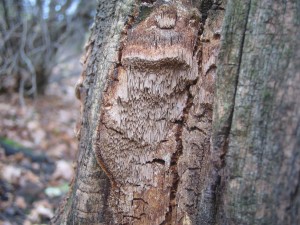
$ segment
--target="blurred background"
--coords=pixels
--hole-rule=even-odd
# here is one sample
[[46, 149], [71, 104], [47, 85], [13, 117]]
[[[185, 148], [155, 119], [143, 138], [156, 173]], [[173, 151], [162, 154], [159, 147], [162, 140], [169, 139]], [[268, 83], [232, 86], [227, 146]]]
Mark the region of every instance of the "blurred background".
[[74, 90], [75, 84], [81, 72], [80, 58], [83, 53], [84, 45], [88, 37], [96, 10], [97, 1], [71, 0], [0, 0], [0, 225], [19, 224], [48, 224], [58, 206], [60, 201], [68, 190], [68, 185], [73, 175], [73, 164], [77, 151], [77, 141], [74, 134], [75, 124], [79, 117], [79, 101], [75, 99]]

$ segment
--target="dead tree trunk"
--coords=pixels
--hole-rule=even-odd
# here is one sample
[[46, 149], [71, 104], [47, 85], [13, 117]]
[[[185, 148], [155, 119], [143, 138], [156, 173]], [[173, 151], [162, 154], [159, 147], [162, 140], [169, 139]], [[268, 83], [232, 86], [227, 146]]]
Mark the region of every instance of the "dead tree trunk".
[[82, 103], [82, 119], [78, 125], [79, 152], [75, 177], [68, 197], [52, 222], [56, 224], [128, 224], [143, 225], [242, 224], [297, 224], [299, 220], [299, 183], [300, 161], [299, 150], [300, 144], [299, 117], [300, 113], [299, 64], [299, 4], [292, 2], [280, 4], [276, 1], [212, 1], [208, 0], [138, 1], [131, 0], [113, 1], [100, 0], [94, 27], [83, 60], [84, 70], [76, 88], [76, 94]]

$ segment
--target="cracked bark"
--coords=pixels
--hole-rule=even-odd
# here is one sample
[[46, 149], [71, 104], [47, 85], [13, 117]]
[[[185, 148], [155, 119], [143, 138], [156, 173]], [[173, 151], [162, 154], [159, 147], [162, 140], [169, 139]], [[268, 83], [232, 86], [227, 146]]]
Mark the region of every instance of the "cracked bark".
[[299, 214], [300, 195], [296, 191], [299, 187], [299, 137], [299, 118], [300, 102], [298, 96], [300, 92], [299, 85], [300, 76], [299, 71], [300, 43], [298, 38], [300, 31], [299, 3], [295, 1], [284, 2], [274, 1], [252, 1], [229, 1], [226, 10], [223, 38], [218, 69], [219, 76], [216, 82], [216, 99], [214, 107], [214, 117], [212, 143], [215, 169], [221, 177], [221, 182], [216, 189], [222, 190], [222, 195], [219, 199], [221, 203], [219, 207], [219, 222], [226, 220], [226, 224], [299, 224], [300, 219]]
[[299, 84], [299, 39], [299, 4], [292, 1], [279, 6], [277, 1], [266, 0], [260, 1], [212, 1], [208, 0], [138, 1], [131, 0], [113, 1], [101, 0], [83, 63], [84, 70], [76, 88], [76, 95], [82, 102], [82, 118], [78, 125], [79, 151], [75, 178], [68, 197], [53, 220], [54, 224], [134, 224], [143, 225], [240, 224], [297, 224], [299, 220], [299, 158], [297, 152], [299, 148]]

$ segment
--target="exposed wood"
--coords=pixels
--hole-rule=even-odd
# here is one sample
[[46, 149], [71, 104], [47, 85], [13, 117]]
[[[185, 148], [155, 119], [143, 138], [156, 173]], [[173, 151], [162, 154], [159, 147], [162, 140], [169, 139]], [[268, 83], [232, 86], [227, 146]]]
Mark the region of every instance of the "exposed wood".
[[[104, 34], [99, 32], [103, 27], [95, 27], [87, 49], [83, 72], [76, 89], [76, 95], [82, 102], [82, 120], [79, 124], [77, 134], [80, 141], [80, 153], [78, 162], [77, 175], [71, 190], [69, 202], [56, 219], [56, 223], [86, 223], [121, 224], [195, 224], [199, 219], [199, 203], [203, 195], [203, 186], [208, 168], [209, 144], [210, 138], [214, 81], [223, 14], [223, 10], [216, 9], [209, 15], [208, 11], [212, 4], [198, 2], [194, 4], [209, 6], [201, 11], [188, 2], [178, 1], [166, 4], [158, 1], [130, 7], [128, 2], [120, 3], [119, 13], [127, 6], [131, 11], [123, 28], [118, 28], [120, 32], [115, 39], [110, 39], [112, 34], [107, 33], [99, 46], [96, 38]], [[111, 23], [108, 19], [110, 26], [123, 24], [120, 20]], [[140, 19], [145, 11], [150, 11], [144, 19]], [[114, 45], [117, 51], [113, 52], [109, 47]], [[94, 67], [97, 61], [101, 62], [98, 67]], [[103, 55], [107, 54], [105, 58], [101, 58], [101, 50]], [[199, 181], [194, 178], [202, 176]], [[206, 20], [209, 26], [204, 25]]]
[[[109, 177], [112, 183], [112, 191], [110, 195], [109, 206], [114, 212], [114, 224], [174, 224], [194, 216], [187, 209], [186, 204], [190, 204], [184, 195], [182, 206], [178, 206], [179, 196], [178, 189], [183, 183], [179, 174], [178, 160], [187, 156], [183, 150], [183, 133], [186, 129], [184, 125], [187, 121], [189, 111], [193, 103], [193, 96], [190, 92], [192, 87], [196, 85], [199, 78], [198, 65], [201, 55], [197, 42], [198, 34], [202, 25], [200, 24], [201, 16], [198, 10], [177, 0], [176, 4], [155, 4], [153, 11], [147, 18], [129, 30], [123, 45], [120, 65], [110, 74], [110, 84], [105, 92], [102, 108], [101, 118], [98, 130], [96, 156], [100, 164]], [[196, 145], [195, 150], [199, 151]], [[191, 180], [187, 179], [184, 183]]]

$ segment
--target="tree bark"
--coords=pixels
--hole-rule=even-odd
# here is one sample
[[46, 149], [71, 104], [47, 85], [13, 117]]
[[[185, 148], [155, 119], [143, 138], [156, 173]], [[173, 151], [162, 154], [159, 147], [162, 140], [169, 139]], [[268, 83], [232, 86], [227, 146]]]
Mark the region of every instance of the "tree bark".
[[282, 2], [278, 1], [229, 1], [226, 8], [226, 15], [218, 71], [214, 110], [212, 144], [215, 166], [222, 177], [220, 188], [223, 203], [218, 206], [228, 224], [300, 224], [299, 207], [300, 201], [299, 188], [300, 160], [299, 156], [300, 142], [300, 101], [298, 97], [300, 93], [299, 85], [300, 77], [300, 44], [299, 37], [300, 31], [299, 2], [295, 1]]
[[69, 195], [53, 220], [54, 224], [149, 224], [153, 225], [182, 224], [299, 224], [300, 198], [298, 193], [300, 165], [299, 149], [300, 145], [299, 117], [300, 113], [299, 64], [299, 4], [295, 1], [281, 3], [269, 0], [257, 1], [212, 1], [208, 0], [138, 1], [131, 0], [113, 1], [100, 0], [94, 27], [83, 60], [84, 69], [76, 89], [76, 94], [82, 103], [82, 118], [78, 125], [79, 151], [76, 173]]

